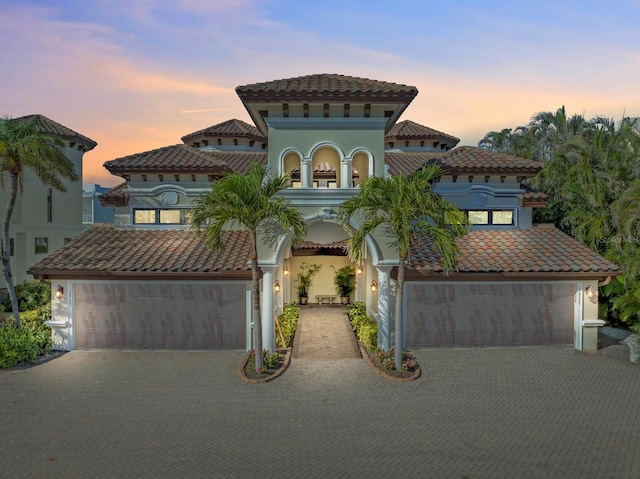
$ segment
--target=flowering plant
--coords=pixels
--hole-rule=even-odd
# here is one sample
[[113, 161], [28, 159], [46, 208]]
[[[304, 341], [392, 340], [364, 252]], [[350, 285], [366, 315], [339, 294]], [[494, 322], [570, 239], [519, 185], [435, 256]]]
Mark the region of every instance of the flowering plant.
[[[376, 358], [384, 369], [390, 371], [394, 369], [394, 365], [395, 353], [394, 349], [387, 351], [380, 351], [376, 354]], [[417, 362], [413, 356], [406, 351], [402, 351], [402, 364], [401, 371], [410, 371], [414, 370], [417, 366]]]

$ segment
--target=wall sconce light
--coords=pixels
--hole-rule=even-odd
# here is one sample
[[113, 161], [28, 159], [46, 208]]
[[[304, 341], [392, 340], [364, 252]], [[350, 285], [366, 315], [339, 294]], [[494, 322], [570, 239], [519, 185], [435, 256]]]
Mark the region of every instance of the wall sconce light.
[[276, 293], [279, 293], [280, 291], [280, 284], [278, 280], [276, 280], [275, 283], [274, 288]]
[[64, 294], [64, 288], [60, 285], [58, 285], [56, 290], [55, 293], [55, 298], [58, 299], [58, 300], [63, 298]]
[[360, 265], [358, 265], [356, 271], [357, 274], [362, 274], [363, 270], [362, 266]]
[[283, 269], [283, 274], [284, 276], [288, 276], [289, 274], [289, 269], [286, 265]]
[[598, 292], [589, 286], [585, 289], [585, 295], [588, 300], [594, 304], [598, 302]]
[[378, 285], [377, 281], [376, 280], [372, 280], [370, 288], [372, 293], [375, 293], [377, 291]]

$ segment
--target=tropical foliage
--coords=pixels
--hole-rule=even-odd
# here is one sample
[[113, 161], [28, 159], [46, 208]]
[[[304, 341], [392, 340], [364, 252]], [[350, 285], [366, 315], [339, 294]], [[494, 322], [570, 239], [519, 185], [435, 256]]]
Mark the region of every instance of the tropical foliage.
[[[254, 324], [254, 351], [262, 351], [262, 327], [260, 307], [258, 238], [271, 245], [282, 230], [292, 232], [293, 243], [298, 244], [305, 238], [307, 229], [303, 217], [291, 202], [277, 194], [288, 186], [289, 178], [270, 175], [265, 167], [254, 163], [246, 174], [230, 173], [214, 183], [209, 191], [196, 198], [192, 206], [191, 225], [193, 231], [203, 235], [207, 246], [215, 250], [224, 251], [223, 230], [230, 228], [242, 228], [249, 232], [251, 240], [252, 298], [252, 313]], [[255, 370], [263, 369], [263, 357], [258, 353], [255, 363]]]
[[[57, 137], [41, 131], [35, 120], [31, 121], [8, 118], [0, 122], [0, 185], [3, 189], [8, 178], [9, 185], [9, 196], [4, 215], [2, 226], [2, 245], [10, 245], [10, 228], [13, 212], [18, 194], [22, 192], [25, 175], [28, 171], [34, 173], [42, 184], [60, 191], [67, 191], [62, 180], [78, 181], [79, 177], [75, 171], [73, 162], [64, 156], [60, 148], [64, 143]], [[10, 265], [10, 254], [9, 247], [4, 247], [2, 253], [2, 262], [14, 320], [14, 324], [17, 328], [20, 324], [18, 303]]]
[[568, 117], [564, 107], [554, 112], [542, 112], [533, 116], [529, 124], [512, 129], [490, 132], [480, 141], [479, 147], [544, 162], [544, 169], [530, 182], [531, 186], [549, 195], [549, 202], [545, 208], [535, 212], [537, 222], [550, 222], [603, 256], [621, 266], [625, 273], [600, 288], [601, 316], [614, 323], [626, 323], [630, 326], [638, 325], [640, 316], [640, 133], [638, 119], [624, 118], [617, 124], [613, 119], [597, 117], [588, 120], [579, 114]]
[[[455, 239], [468, 231], [468, 225], [464, 214], [452, 203], [445, 200], [433, 191], [432, 184], [438, 180], [443, 171], [438, 165], [432, 164], [406, 176], [399, 175], [391, 177], [370, 177], [362, 183], [357, 195], [346, 200], [341, 206], [338, 212], [338, 221], [345, 226], [350, 226], [352, 217], [359, 215], [361, 219], [361, 225], [349, 239], [347, 245], [350, 257], [357, 263], [363, 262], [365, 251], [364, 246], [366, 237], [378, 231], [391, 239], [391, 246], [397, 251], [399, 259], [397, 280], [398, 284], [395, 309], [395, 350], [402, 351], [402, 312], [404, 279], [406, 265], [410, 263], [412, 246], [428, 240], [442, 256], [443, 266], [445, 274], [456, 269], [459, 250]], [[401, 355], [397, 355], [395, 363], [397, 371], [401, 369]]]
[[294, 335], [296, 330], [299, 317], [299, 307], [294, 303], [290, 303], [284, 306], [282, 314], [278, 317], [279, 333], [276, 337], [276, 343], [278, 348], [286, 348], [292, 345]]

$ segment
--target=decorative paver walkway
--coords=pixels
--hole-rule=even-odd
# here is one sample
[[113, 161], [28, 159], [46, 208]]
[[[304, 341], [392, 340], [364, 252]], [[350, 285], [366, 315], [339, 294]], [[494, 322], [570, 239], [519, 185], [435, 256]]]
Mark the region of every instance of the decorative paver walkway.
[[294, 340], [293, 359], [336, 360], [360, 358], [360, 353], [347, 316], [348, 308], [344, 306], [332, 305], [309, 305], [300, 307], [300, 316], [298, 326]]
[[28, 370], [0, 371], [0, 406], [3, 412], [0, 452], [0, 478], [240, 478], [258, 476], [266, 478], [364, 478], [383, 477], [462, 478], [617, 478], [640, 478], [640, 366], [599, 355], [585, 354], [566, 347], [413, 350], [423, 369], [422, 378], [402, 385], [388, 381], [370, 371], [362, 359], [348, 358], [315, 359], [309, 350], [299, 351], [285, 375], [265, 384], [246, 384], [238, 374], [244, 351], [124, 351], [78, 350]]

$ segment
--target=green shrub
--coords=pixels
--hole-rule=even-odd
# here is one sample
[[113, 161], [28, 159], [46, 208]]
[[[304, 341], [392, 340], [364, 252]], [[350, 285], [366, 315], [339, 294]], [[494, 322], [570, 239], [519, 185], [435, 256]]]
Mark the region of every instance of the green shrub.
[[378, 324], [371, 316], [366, 315], [366, 305], [362, 302], [355, 302], [350, 305], [349, 312], [349, 319], [353, 329], [358, 339], [368, 351], [374, 352], [377, 351], [378, 331]]
[[[26, 311], [34, 309], [41, 306], [45, 306], [51, 302], [51, 288], [50, 284], [42, 282], [38, 280], [32, 280], [15, 286], [16, 295], [18, 300], [19, 311]], [[8, 293], [4, 301], [3, 305], [6, 311], [12, 311], [11, 301]]]
[[278, 348], [286, 348], [290, 346], [297, 327], [297, 324], [299, 316], [299, 309], [298, 305], [294, 303], [289, 303], [283, 309], [283, 313], [278, 318], [278, 320], [285, 343], [283, 345], [282, 339], [279, 334], [276, 337], [276, 344]]
[[43, 323], [51, 317], [50, 305], [20, 313], [20, 326], [15, 328], [10, 317], [0, 324], [0, 368], [7, 368], [12, 367], [22, 362], [33, 362], [37, 357], [46, 354], [51, 348], [51, 329]]

